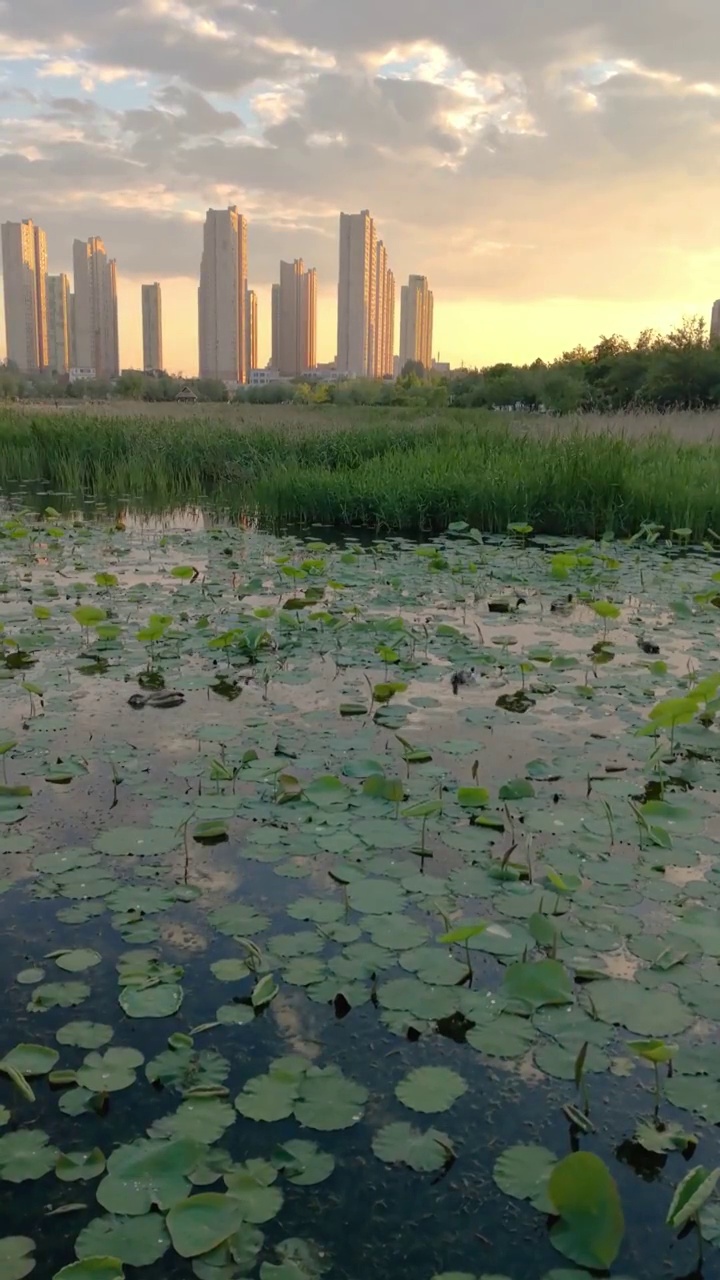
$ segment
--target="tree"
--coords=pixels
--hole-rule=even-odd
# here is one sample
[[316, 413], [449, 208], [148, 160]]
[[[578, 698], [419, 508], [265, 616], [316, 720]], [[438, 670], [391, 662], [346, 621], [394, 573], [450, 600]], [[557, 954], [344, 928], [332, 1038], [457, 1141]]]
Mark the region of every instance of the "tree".
[[421, 361], [417, 361], [412, 359], [407, 359], [401, 371], [401, 377], [405, 378], [410, 375], [414, 375], [421, 380], [426, 377], [426, 370], [424, 365]]

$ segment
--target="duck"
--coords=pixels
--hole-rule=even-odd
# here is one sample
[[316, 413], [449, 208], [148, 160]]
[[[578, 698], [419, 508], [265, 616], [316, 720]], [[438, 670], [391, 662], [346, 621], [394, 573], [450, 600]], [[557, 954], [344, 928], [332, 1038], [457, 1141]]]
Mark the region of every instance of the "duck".
[[474, 666], [456, 671], [452, 674], [451, 681], [454, 695], [457, 695], [460, 687], [477, 683], [477, 679], [476, 668]]
[[173, 708], [181, 705], [186, 700], [183, 692], [171, 690], [162, 690], [143, 695], [138, 693], [131, 696], [128, 700], [128, 704], [134, 709], [141, 709], [147, 706], [163, 709]]
[[572, 610], [575, 603], [575, 599], [573, 594], [568, 594], [566, 597], [553, 600], [550, 607], [552, 613], [569, 614]]

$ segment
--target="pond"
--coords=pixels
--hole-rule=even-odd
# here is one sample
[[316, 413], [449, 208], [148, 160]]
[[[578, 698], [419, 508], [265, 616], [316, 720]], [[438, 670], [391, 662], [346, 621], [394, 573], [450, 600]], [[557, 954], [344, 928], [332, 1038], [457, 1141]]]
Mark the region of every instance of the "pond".
[[4, 1280], [189, 1280], [335, 1280], [460, 1280], [574, 1280], [600, 1273], [627, 1280], [720, 1275], [720, 1208], [713, 1171], [720, 1165], [720, 903], [717, 562], [711, 548], [667, 548], [651, 541], [573, 545], [519, 531], [491, 543], [461, 524], [430, 543], [266, 534], [187, 513], [147, 522], [111, 508], [86, 520], [48, 494], [42, 515], [10, 503], [0, 517], [0, 902], [5, 999], [0, 1030], [0, 1277]]

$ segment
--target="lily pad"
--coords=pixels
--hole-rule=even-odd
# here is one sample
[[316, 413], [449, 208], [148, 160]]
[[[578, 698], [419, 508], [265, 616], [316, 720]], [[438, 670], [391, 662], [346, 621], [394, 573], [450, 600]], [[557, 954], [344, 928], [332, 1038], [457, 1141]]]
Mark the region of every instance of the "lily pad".
[[166, 1225], [175, 1250], [182, 1258], [195, 1258], [207, 1253], [231, 1237], [241, 1226], [244, 1220], [241, 1203], [229, 1194], [204, 1192], [178, 1202], [170, 1210], [167, 1216]]
[[411, 1071], [397, 1086], [395, 1092], [400, 1101], [407, 1107], [418, 1112], [431, 1113], [446, 1111], [467, 1091], [467, 1084], [457, 1073], [447, 1068], [439, 1067], [422, 1067]]
[[378, 1158], [389, 1163], [404, 1164], [417, 1172], [433, 1172], [443, 1168], [453, 1154], [452, 1142], [447, 1135], [434, 1129], [430, 1129], [423, 1132], [406, 1123], [399, 1122], [387, 1125], [376, 1134], [372, 1142], [373, 1151]]
[[124, 1264], [135, 1267], [147, 1266], [159, 1260], [170, 1247], [170, 1240], [162, 1217], [154, 1212], [141, 1217], [116, 1217], [111, 1215], [94, 1219], [82, 1230], [76, 1242], [75, 1249], [79, 1259], [98, 1256], [103, 1248], [112, 1251], [112, 1256], [119, 1257]]
[[493, 1170], [493, 1178], [498, 1187], [506, 1194], [518, 1199], [528, 1199], [539, 1212], [547, 1214], [553, 1212], [553, 1205], [549, 1198], [548, 1187], [550, 1176], [557, 1162], [557, 1157], [549, 1150], [541, 1146], [519, 1144], [505, 1150], [495, 1163]]
[[0, 1238], [0, 1273], [4, 1280], [21, 1280], [32, 1272], [36, 1264], [36, 1259], [32, 1256], [36, 1247], [34, 1241], [27, 1237], [16, 1236]]
[[162, 984], [145, 988], [126, 987], [122, 990], [118, 998], [121, 1007], [127, 1016], [133, 1018], [162, 1018], [171, 1016], [179, 1010], [184, 997], [183, 989], [177, 984]]

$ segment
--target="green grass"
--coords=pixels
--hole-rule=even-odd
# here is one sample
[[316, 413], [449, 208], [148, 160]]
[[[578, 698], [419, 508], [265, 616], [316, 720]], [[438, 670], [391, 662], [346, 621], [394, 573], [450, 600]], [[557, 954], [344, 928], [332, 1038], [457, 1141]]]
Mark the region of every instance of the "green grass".
[[52, 489], [89, 493], [109, 500], [138, 499], [153, 507], [188, 504], [204, 499], [242, 511], [275, 525], [313, 523], [415, 532], [444, 529], [453, 520], [464, 519], [485, 532], [504, 531], [511, 521], [526, 520], [539, 532], [593, 537], [610, 528], [622, 536], [636, 532], [644, 520], [670, 528], [689, 527], [697, 538], [720, 526], [720, 443], [684, 443], [668, 433], [643, 434], [597, 427], [520, 424], [483, 411], [447, 411], [421, 416], [402, 410], [364, 410], [323, 418], [262, 419], [262, 425], [205, 418], [95, 417], [86, 412], [36, 413], [0, 411], [0, 482], [7, 491], [22, 481], [42, 481]]

